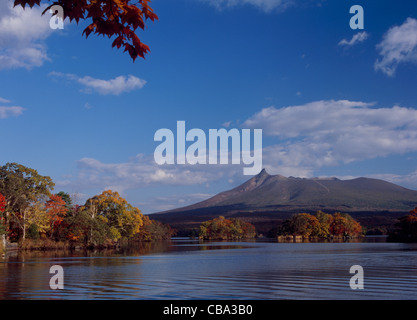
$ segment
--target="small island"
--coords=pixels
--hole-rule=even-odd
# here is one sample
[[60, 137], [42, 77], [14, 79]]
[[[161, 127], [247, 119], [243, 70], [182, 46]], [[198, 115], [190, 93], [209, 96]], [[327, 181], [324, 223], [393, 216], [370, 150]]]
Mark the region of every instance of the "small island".
[[344, 240], [362, 237], [364, 236], [364, 228], [348, 214], [337, 212], [333, 214], [329, 214], [319, 211], [314, 215], [303, 213], [295, 214], [289, 219], [283, 222], [283, 224], [276, 229], [276, 236], [279, 241], [285, 241], [292, 240], [296, 241], [311, 240]]
[[199, 239], [204, 240], [238, 240], [254, 238], [256, 237], [256, 232], [255, 228], [252, 224], [241, 219], [234, 218], [230, 219], [220, 216], [220, 217], [207, 221], [203, 222], [200, 226], [199, 233]]

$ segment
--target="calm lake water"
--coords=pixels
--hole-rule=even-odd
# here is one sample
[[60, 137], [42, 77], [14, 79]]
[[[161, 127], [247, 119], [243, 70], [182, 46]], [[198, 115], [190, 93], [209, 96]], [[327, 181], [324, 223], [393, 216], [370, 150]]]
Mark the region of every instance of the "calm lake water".
[[[388, 243], [375, 240], [357, 243], [281, 243], [264, 241], [248, 242], [201, 242], [184, 239], [174, 239], [166, 242], [148, 243], [128, 250], [87, 252], [27, 252], [0, 258], [0, 299], [264, 299], [408, 299], [417, 299], [417, 244]], [[64, 290], [52, 290], [49, 286], [50, 277], [49, 270], [52, 265], [61, 265], [64, 271]], [[361, 265], [364, 270], [364, 290], [351, 290], [349, 283], [352, 276], [349, 272], [351, 265]]]

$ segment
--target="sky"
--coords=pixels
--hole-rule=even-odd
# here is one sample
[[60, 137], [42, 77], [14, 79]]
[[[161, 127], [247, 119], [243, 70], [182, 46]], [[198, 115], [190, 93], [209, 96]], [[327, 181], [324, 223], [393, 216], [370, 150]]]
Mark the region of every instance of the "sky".
[[[186, 131], [197, 127], [208, 134], [210, 129], [262, 129], [262, 162], [268, 173], [307, 178], [332, 176], [348, 179], [362, 176], [383, 179], [417, 191], [417, 5], [415, 0], [388, 1], [374, 0], [341, 1], [317, 0], [152, 0], [151, 5], [160, 20], [146, 23], [146, 29], [136, 33], [152, 50], [144, 59], [131, 60], [128, 54], [111, 46], [112, 39], [92, 35], [87, 39], [81, 34], [88, 22], [72, 23], [64, 20], [64, 29], [50, 29], [50, 14], [41, 15], [42, 8], [13, 8], [10, 0], [0, 2], [0, 133], [1, 141], [0, 164], [18, 162], [54, 179], [56, 192], [69, 192], [80, 205], [87, 199], [108, 189], [117, 191], [145, 214], [176, 208], [204, 200], [220, 192], [235, 187], [252, 177], [243, 174], [243, 164], [156, 164], [153, 153], [161, 142], [154, 141], [155, 132], [165, 127], [176, 133], [177, 121], [185, 121]], [[352, 29], [350, 7], [361, 4], [364, 11], [364, 29]]]

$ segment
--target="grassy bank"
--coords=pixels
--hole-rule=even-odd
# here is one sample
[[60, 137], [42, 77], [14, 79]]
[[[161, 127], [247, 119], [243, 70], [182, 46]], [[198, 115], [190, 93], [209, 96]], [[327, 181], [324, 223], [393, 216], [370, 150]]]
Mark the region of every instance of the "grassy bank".
[[73, 246], [73, 244], [69, 242], [57, 241], [50, 240], [48, 239], [36, 240], [26, 239], [26, 240], [19, 242], [18, 247], [19, 250], [60, 250], [71, 249]]
[[127, 244], [127, 241], [121, 240], [117, 242], [107, 242], [103, 244], [99, 245], [94, 245], [71, 241], [56, 241], [49, 239], [40, 239], [36, 240], [30, 239], [26, 239], [18, 243], [18, 249], [26, 251], [33, 250], [44, 250], [42, 251], [51, 250], [62, 250], [85, 249], [111, 249], [118, 248], [123, 245]]

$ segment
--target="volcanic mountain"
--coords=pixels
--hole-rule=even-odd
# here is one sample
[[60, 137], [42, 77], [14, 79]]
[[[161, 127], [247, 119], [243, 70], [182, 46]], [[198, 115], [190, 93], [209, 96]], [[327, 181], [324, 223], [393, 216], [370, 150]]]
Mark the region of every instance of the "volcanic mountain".
[[327, 213], [341, 212], [348, 213], [367, 227], [392, 226], [398, 217], [405, 214], [412, 209], [417, 206], [417, 192], [382, 180], [367, 178], [358, 178], [350, 180], [342, 180], [335, 178], [304, 178], [286, 177], [279, 175], [269, 175], [264, 169], [260, 173], [241, 185], [231, 190], [222, 192], [207, 200], [188, 206], [168, 211], [152, 214], [150, 218], [169, 224], [180, 231], [186, 231], [197, 227], [203, 221], [215, 218], [221, 215], [227, 217], [240, 217], [254, 224], [258, 230], [264, 232], [296, 213], [306, 212], [311, 213], [321, 210]]

